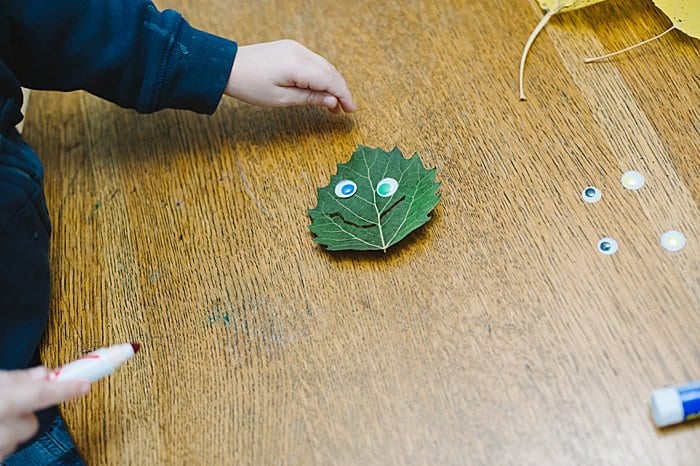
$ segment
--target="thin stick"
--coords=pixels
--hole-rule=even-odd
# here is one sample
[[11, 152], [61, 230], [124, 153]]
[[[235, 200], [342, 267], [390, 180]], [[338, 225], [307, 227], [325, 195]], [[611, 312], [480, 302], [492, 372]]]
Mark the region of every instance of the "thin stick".
[[658, 39], [673, 30], [677, 28], [675, 24], [669, 28], [661, 33], [651, 38], [645, 40], [641, 42], [625, 48], [621, 50], [600, 56], [588, 58], [584, 59], [584, 63], [590, 63], [603, 60], [623, 53], [631, 50], [641, 46], [645, 44]]
[[547, 24], [551, 17], [560, 11], [561, 8], [558, 4], [557, 7], [546, 13], [532, 32], [526, 43], [521, 57], [519, 75], [519, 84], [520, 100], [522, 101], [526, 100], [523, 87], [523, 78], [526, 59], [529, 51], [534, 41], [546, 24]]

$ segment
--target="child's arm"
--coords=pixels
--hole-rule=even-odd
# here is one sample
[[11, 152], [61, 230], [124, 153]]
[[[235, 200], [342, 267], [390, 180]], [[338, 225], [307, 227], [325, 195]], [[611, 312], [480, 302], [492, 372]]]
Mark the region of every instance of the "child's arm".
[[239, 47], [228, 84], [226, 88], [226, 94], [252, 104], [266, 106], [316, 105], [326, 107], [335, 113], [342, 111], [351, 112], [355, 110], [355, 105], [347, 85], [340, 73], [324, 58], [312, 52], [300, 44], [290, 40], [279, 41]]
[[32, 369], [9, 371], [0, 370], [0, 461], [15, 450], [18, 445], [32, 437], [38, 428], [38, 422], [33, 412], [51, 406], [87, 393], [90, 386], [88, 382], [69, 382], [61, 383], [48, 381], [49, 370], [40, 366]]
[[149, 0], [2, 0], [9, 2], [10, 21], [13, 33], [11, 37], [14, 61], [10, 66], [25, 87], [54, 90], [84, 89], [119, 105], [147, 113], [166, 108], [188, 109], [203, 113], [213, 113], [226, 85], [237, 47], [235, 43], [192, 28], [177, 12], [170, 10], [159, 12]]
[[[353, 109], [347, 88], [339, 75], [318, 71], [324, 66], [315, 61], [307, 61], [305, 66], [279, 59], [281, 52], [292, 50], [292, 57], [302, 58], [312, 53], [300, 47], [263, 45], [258, 48], [244, 49], [242, 61], [233, 66], [238, 48], [235, 42], [192, 28], [177, 12], [170, 10], [159, 12], [150, 0], [63, 0], [59, 2], [40, 0], [2, 0], [9, 2], [14, 62], [10, 65], [24, 87], [57, 90], [84, 89], [124, 107], [134, 108], [145, 114], [165, 108], [187, 109], [202, 113], [213, 113], [226, 89], [235, 97], [251, 102], [268, 105], [286, 105], [306, 103], [297, 92], [295, 100], [288, 91], [279, 99], [270, 101], [266, 95], [272, 80], [286, 89], [304, 85], [325, 92], [324, 96], [338, 99], [341, 109]], [[277, 56], [274, 65], [263, 69], [255, 67], [256, 54]], [[338, 110], [338, 105], [329, 101], [326, 105]], [[249, 86], [250, 81], [256, 81], [256, 86]], [[315, 96], [308, 102], [316, 104]]]

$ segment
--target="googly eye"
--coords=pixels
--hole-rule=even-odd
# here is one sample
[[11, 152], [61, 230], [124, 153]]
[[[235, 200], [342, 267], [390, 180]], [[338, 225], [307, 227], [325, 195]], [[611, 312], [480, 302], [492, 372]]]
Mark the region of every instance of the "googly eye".
[[602, 254], [609, 255], [615, 254], [618, 250], [618, 242], [614, 239], [610, 237], [606, 237], [601, 239], [598, 243], [598, 249]]
[[685, 247], [686, 243], [686, 237], [679, 231], [672, 230], [668, 231], [661, 235], [660, 242], [663, 248], [671, 252], [675, 252], [679, 251]]
[[640, 173], [636, 171], [628, 171], [622, 175], [620, 180], [623, 187], [629, 190], [638, 190], [644, 185], [645, 181], [645, 177]]
[[335, 195], [341, 198], [348, 198], [355, 194], [357, 190], [357, 185], [353, 181], [347, 180], [342, 180], [336, 184], [334, 192], [335, 192]]
[[584, 188], [581, 194], [582, 198], [585, 202], [592, 203], [598, 202], [602, 197], [602, 192], [598, 188], [591, 186]]
[[377, 194], [382, 197], [389, 197], [396, 193], [399, 185], [397, 180], [393, 178], [388, 177], [379, 181], [377, 185], [376, 190]]

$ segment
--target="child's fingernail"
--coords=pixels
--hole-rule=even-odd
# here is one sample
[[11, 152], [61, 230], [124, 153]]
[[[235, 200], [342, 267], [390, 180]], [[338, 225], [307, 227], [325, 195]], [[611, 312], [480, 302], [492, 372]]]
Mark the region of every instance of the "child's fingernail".
[[327, 107], [332, 108], [336, 106], [337, 105], [337, 101], [335, 97], [330, 96], [326, 96], [323, 100], [323, 105]]
[[80, 394], [83, 395], [89, 392], [91, 386], [89, 382], [84, 382], [80, 387]]

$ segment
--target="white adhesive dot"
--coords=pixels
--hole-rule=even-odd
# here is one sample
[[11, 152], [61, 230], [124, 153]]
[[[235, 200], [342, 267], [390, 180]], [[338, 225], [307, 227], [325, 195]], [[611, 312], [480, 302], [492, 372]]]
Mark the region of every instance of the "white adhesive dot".
[[622, 175], [620, 180], [624, 188], [630, 190], [638, 190], [644, 185], [645, 181], [645, 177], [640, 173], [636, 171], [628, 171]]
[[588, 203], [594, 203], [599, 201], [602, 197], [602, 192], [597, 188], [593, 186], [588, 186], [582, 191], [581, 195], [583, 200]]
[[660, 242], [663, 248], [669, 251], [674, 252], [679, 251], [685, 247], [687, 241], [685, 236], [680, 232], [675, 230], [671, 230], [662, 234], [660, 238]]
[[598, 249], [602, 254], [609, 255], [615, 254], [618, 250], [618, 242], [614, 238], [608, 237], [603, 237], [598, 243]]

